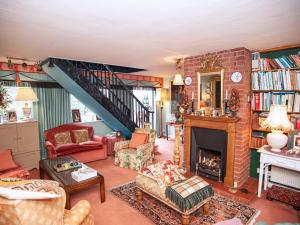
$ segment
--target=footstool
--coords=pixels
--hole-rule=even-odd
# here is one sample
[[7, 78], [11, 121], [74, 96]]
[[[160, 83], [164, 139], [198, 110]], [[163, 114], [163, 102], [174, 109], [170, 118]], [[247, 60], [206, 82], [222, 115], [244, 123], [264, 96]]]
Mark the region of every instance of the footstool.
[[190, 215], [197, 210], [201, 208], [203, 210], [203, 214], [207, 214], [208, 212], [209, 204], [208, 204], [211, 199], [212, 196], [208, 197], [196, 205], [192, 208], [185, 211], [180, 210], [179, 207], [170, 200], [165, 196], [165, 191], [166, 189], [160, 187], [155, 179], [152, 178], [144, 175], [139, 172], [136, 177], [136, 183], [137, 189], [136, 193], [138, 202], [141, 202], [143, 198], [143, 193], [145, 193], [153, 197], [159, 201], [165, 204], [178, 212], [182, 215], [182, 225], [189, 225], [190, 223]]

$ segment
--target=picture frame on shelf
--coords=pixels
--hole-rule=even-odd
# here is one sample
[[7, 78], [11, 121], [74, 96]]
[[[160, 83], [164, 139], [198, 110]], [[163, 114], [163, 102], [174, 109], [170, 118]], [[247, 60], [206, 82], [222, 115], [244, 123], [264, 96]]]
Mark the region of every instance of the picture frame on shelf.
[[13, 122], [17, 121], [17, 115], [15, 110], [8, 110], [7, 113], [7, 121], [9, 122]]
[[291, 131], [288, 137], [288, 142], [287, 146], [289, 150], [292, 149], [300, 149], [300, 146], [297, 146], [297, 145], [296, 141], [300, 140], [300, 130], [295, 130]]
[[294, 135], [293, 144], [293, 149], [300, 149], [300, 135]]
[[73, 109], [72, 112], [72, 118], [73, 122], [81, 122], [81, 118], [80, 111], [79, 109]]

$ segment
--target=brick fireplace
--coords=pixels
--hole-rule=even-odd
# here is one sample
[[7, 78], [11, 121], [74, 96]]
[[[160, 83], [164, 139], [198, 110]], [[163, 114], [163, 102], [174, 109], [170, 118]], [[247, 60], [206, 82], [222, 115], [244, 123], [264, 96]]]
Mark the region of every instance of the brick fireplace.
[[[184, 75], [192, 77], [192, 83], [190, 86], [186, 86], [185, 90], [191, 100], [193, 91], [197, 102], [198, 97], [197, 94], [197, 76], [196, 72], [201, 64], [208, 55], [215, 55], [219, 57], [221, 65], [224, 70], [224, 80], [223, 97], [226, 91], [227, 89], [229, 93], [232, 88], [239, 90], [240, 102], [240, 108], [237, 115], [240, 119], [236, 124], [236, 130], [237, 130], [234, 141], [233, 140], [235, 150], [232, 156], [234, 164], [232, 169], [233, 177], [233, 181], [237, 182], [237, 186], [241, 186], [246, 181], [249, 176], [250, 160], [249, 140], [250, 118], [250, 105], [249, 100], [250, 92], [251, 60], [251, 54], [249, 50], [243, 47], [233, 49], [210, 53], [203, 55], [188, 57], [184, 60]], [[230, 78], [232, 73], [237, 71], [241, 73], [243, 77], [242, 81], [238, 83], [233, 83]], [[197, 105], [196, 101], [195, 105]]]
[[[234, 165], [235, 161], [234, 157], [236, 149], [234, 144], [236, 137], [236, 125], [240, 118], [213, 117], [201, 116], [186, 115], [184, 118], [184, 138], [185, 142], [184, 147], [184, 165], [187, 169], [188, 174], [195, 172], [196, 161], [195, 158], [195, 153], [198, 147], [203, 147], [218, 151], [219, 150], [226, 149], [226, 155], [224, 156], [226, 165], [224, 177], [224, 184], [229, 187], [233, 187], [234, 179]], [[203, 131], [197, 134], [194, 132], [198, 129], [203, 129], [204, 127], [206, 130], [206, 134], [209, 135], [211, 140], [205, 140], [198, 135], [203, 135]], [[220, 139], [218, 143], [218, 138]]]

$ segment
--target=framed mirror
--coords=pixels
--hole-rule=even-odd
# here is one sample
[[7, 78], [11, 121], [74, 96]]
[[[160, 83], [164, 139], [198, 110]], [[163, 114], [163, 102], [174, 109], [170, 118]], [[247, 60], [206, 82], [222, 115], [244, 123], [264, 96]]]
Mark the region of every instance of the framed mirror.
[[198, 110], [206, 109], [217, 110], [219, 111], [222, 116], [224, 114], [223, 99], [223, 87], [224, 73], [224, 69], [219, 70], [210, 72], [205, 72], [197, 71], [198, 89], [198, 104], [197, 106]]

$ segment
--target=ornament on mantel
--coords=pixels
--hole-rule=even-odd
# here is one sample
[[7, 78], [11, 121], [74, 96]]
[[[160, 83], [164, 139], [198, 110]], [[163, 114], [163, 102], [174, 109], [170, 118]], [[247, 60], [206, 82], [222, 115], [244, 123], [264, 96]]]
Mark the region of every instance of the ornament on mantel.
[[233, 88], [231, 91], [231, 93], [229, 103], [229, 108], [231, 112], [231, 114], [234, 118], [236, 116], [236, 112], [239, 110], [240, 106], [240, 101], [239, 94], [237, 89]]

